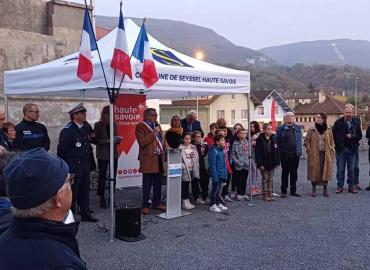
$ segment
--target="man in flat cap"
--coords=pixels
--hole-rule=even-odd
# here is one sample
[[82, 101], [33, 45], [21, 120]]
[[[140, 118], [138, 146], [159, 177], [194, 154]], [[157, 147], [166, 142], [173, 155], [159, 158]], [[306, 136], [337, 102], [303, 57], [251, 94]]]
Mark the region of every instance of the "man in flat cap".
[[93, 154], [89, 136], [89, 129], [86, 124], [86, 109], [81, 102], [69, 111], [71, 121], [61, 130], [57, 150], [57, 156], [66, 161], [69, 166], [70, 172], [75, 175], [75, 181], [72, 187], [73, 198], [72, 199], [72, 212], [77, 213], [77, 203], [80, 209], [81, 221], [88, 222], [96, 222], [99, 220], [92, 217], [89, 205], [90, 181], [91, 158]]
[[69, 167], [62, 159], [50, 155], [42, 148], [37, 148], [18, 155], [6, 166], [3, 172], [6, 184], [7, 193], [12, 205], [13, 218], [10, 228], [0, 236], [0, 268], [17, 270], [50, 269], [87, 269], [85, 263], [81, 260], [76, 238], [78, 223], [64, 224], [65, 220], [70, 208], [72, 199], [71, 185], [73, 181], [73, 175], [69, 174]]
[[41, 147], [48, 151], [50, 148], [50, 140], [46, 126], [41, 123], [37, 122], [39, 117], [40, 113], [39, 109], [37, 105], [32, 103], [26, 103], [23, 108], [23, 112], [24, 116], [22, 121], [16, 125], [16, 144], [20, 151], [25, 151], [36, 148]]

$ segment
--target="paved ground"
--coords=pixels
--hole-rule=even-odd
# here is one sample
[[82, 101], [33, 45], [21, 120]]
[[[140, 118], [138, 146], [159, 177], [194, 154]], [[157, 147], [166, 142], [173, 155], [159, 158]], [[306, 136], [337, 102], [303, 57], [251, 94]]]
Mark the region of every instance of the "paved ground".
[[[253, 206], [248, 206], [248, 202], [234, 202], [229, 204], [230, 210], [224, 214], [211, 213], [206, 206], [196, 207], [192, 215], [168, 221], [152, 216], [143, 218], [143, 232], [148, 238], [142, 242], [129, 243], [118, 240], [109, 244], [109, 233], [97, 232], [96, 224], [82, 224], [78, 235], [82, 256], [90, 269], [243, 269], [370, 269], [370, 234], [369, 230], [370, 214], [370, 192], [362, 191], [357, 195], [347, 193], [335, 195], [335, 181], [330, 183], [331, 198], [320, 197], [314, 198], [309, 197], [310, 186], [306, 178], [306, 161], [302, 159], [299, 171], [298, 189], [303, 198], [290, 197], [271, 203], [265, 202], [258, 198]], [[117, 191], [118, 204], [134, 205], [140, 201], [140, 189]], [[361, 182], [363, 186], [369, 181], [369, 167], [364, 151], [361, 155]], [[102, 211], [97, 209], [97, 196], [92, 196], [96, 216], [103, 220], [109, 221], [109, 210]], [[280, 171], [276, 173], [275, 180], [275, 190], [278, 192]]]

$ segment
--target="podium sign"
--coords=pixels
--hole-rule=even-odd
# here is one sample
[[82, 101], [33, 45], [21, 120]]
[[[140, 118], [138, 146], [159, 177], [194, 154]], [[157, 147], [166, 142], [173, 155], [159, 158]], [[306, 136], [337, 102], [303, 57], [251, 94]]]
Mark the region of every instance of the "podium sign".
[[189, 215], [192, 213], [181, 210], [181, 201], [182, 203], [181, 194], [181, 172], [182, 168], [181, 163], [181, 149], [168, 149], [167, 152], [167, 189], [166, 208], [166, 212], [159, 215], [158, 216], [165, 219], [171, 219], [183, 216]]

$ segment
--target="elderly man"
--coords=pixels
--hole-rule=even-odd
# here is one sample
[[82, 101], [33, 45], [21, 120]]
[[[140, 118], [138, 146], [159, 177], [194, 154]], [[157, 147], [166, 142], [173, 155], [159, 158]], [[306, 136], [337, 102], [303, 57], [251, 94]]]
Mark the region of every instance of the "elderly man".
[[294, 123], [295, 121], [294, 112], [287, 112], [284, 117], [284, 124], [278, 128], [277, 133], [277, 139], [278, 145], [280, 149], [282, 173], [281, 178], [281, 197], [286, 199], [289, 179], [290, 175], [290, 196], [300, 197], [300, 194], [297, 193], [296, 183], [298, 178], [297, 172], [299, 164], [300, 157], [302, 153], [302, 132], [300, 127]]
[[42, 124], [38, 122], [39, 115], [40, 113], [37, 105], [30, 103], [26, 103], [23, 108], [23, 112], [24, 116], [22, 121], [16, 125], [16, 144], [20, 150], [25, 151], [36, 148], [41, 147], [48, 151], [50, 148], [50, 140], [48, 134], [47, 128]]
[[1, 269], [27, 270], [36, 269], [86, 269], [85, 263], [81, 260], [76, 238], [78, 223], [64, 224], [65, 219], [70, 208], [72, 198], [71, 185], [74, 177], [69, 174], [69, 167], [62, 159], [49, 155], [42, 147], [20, 154], [7, 165], [3, 172], [6, 183], [7, 193], [12, 204], [13, 220], [10, 227], [0, 238], [0, 248], [1, 252], [0, 261]]
[[69, 111], [71, 121], [61, 130], [57, 150], [57, 155], [69, 164], [70, 173], [75, 174], [75, 183], [72, 187], [73, 198], [72, 203], [72, 210], [75, 214], [77, 211], [77, 203], [80, 208], [81, 221], [88, 222], [96, 222], [99, 220], [92, 217], [89, 205], [90, 183], [91, 158], [93, 154], [89, 135], [91, 127], [85, 124], [86, 122], [86, 109], [81, 102]]
[[197, 120], [197, 113], [195, 110], [191, 110], [187, 115], [187, 117], [181, 120], [181, 125], [183, 129], [183, 134], [188, 133], [190, 133], [192, 137], [195, 131], [199, 131], [201, 134], [203, 138], [204, 134], [204, 133], [201, 127], [201, 123]]
[[140, 166], [139, 171], [143, 173], [143, 182], [142, 186], [143, 194], [143, 206], [142, 213], [147, 216], [150, 212], [149, 205], [149, 198], [151, 189], [153, 185], [153, 193], [152, 208], [160, 210], [165, 210], [165, 206], [161, 204], [161, 187], [164, 168], [164, 158], [163, 135], [161, 128], [157, 121], [157, 113], [155, 109], [151, 108], [147, 108], [144, 112], [144, 121], [137, 124], [135, 133], [139, 146], [139, 156]]
[[333, 133], [334, 140], [336, 152], [337, 172], [337, 186], [336, 193], [338, 194], [344, 192], [343, 185], [344, 187], [345, 170], [347, 164], [348, 176], [347, 182], [348, 186], [348, 192], [356, 194], [357, 192], [355, 185], [354, 173], [356, 161], [356, 154], [358, 150], [359, 142], [362, 138], [362, 132], [361, 127], [359, 121], [354, 118], [354, 114], [353, 107], [346, 105], [344, 109], [344, 116], [336, 120], [332, 129]]

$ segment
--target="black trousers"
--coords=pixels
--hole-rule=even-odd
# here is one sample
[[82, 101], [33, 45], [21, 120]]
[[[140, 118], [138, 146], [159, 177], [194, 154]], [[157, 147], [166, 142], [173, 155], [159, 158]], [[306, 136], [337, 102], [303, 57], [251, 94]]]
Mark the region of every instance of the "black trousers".
[[289, 175], [290, 177], [290, 192], [292, 193], [296, 193], [296, 184], [298, 176], [297, 173], [298, 168], [299, 164], [299, 157], [295, 156], [287, 156], [283, 154], [281, 156], [281, 165], [282, 169], [281, 180], [281, 193], [287, 193], [287, 191], [289, 180]]
[[222, 198], [223, 197], [229, 194], [229, 188], [232, 177], [233, 178], [232, 174], [228, 174], [228, 179], [227, 177], [226, 185], [223, 186], [221, 196], [222, 194]]
[[86, 161], [76, 161], [68, 162], [71, 174], [75, 174], [74, 182], [72, 186], [72, 203], [71, 208], [73, 213], [77, 213], [77, 205], [79, 205], [81, 218], [85, 219], [91, 218], [91, 212], [89, 206], [90, 182], [90, 168], [91, 164], [89, 159]]
[[182, 200], [183, 200], [189, 199], [189, 195], [190, 185], [189, 187], [190, 182], [184, 181], [182, 181], [181, 194]]
[[149, 207], [149, 199], [152, 186], [153, 188], [153, 194], [152, 207], [156, 207], [160, 205], [161, 200], [161, 196], [162, 176], [163, 178], [162, 173], [143, 173], [143, 183], [142, 187], [143, 195], [143, 206], [144, 208]]
[[244, 169], [242, 170], [235, 170], [233, 174], [233, 182], [234, 182], [236, 187], [237, 195], [244, 195], [246, 194], [246, 190], [248, 174], [248, 170]]
[[193, 178], [191, 182], [192, 192], [192, 193], [194, 200], [198, 199], [201, 193], [200, 184], [200, 179], [196, 178]]
[[203, 200], [206, 200], [208, 196], [209, 188], [209, 182], [210, 178], [207, 172], [206, 171], [204, 172], [201, 171], [200, 174], [200, 179], [201, 195]]
[[[109, 180], [109, 176], [107, 176], [107, 172], [109, 168], [109, 165], [110, 161], [108, 160], [102, 160], [98, 159], [98, 172], [99, 170], [98, 184], [97, 195], [102, 196], [100, 197], [105, 197], [106, 181], [108, 177]], [[114, 162], [114, 189], [116, 186], [116, 178], [118, 162], [118, 159], [115, 159]]]

